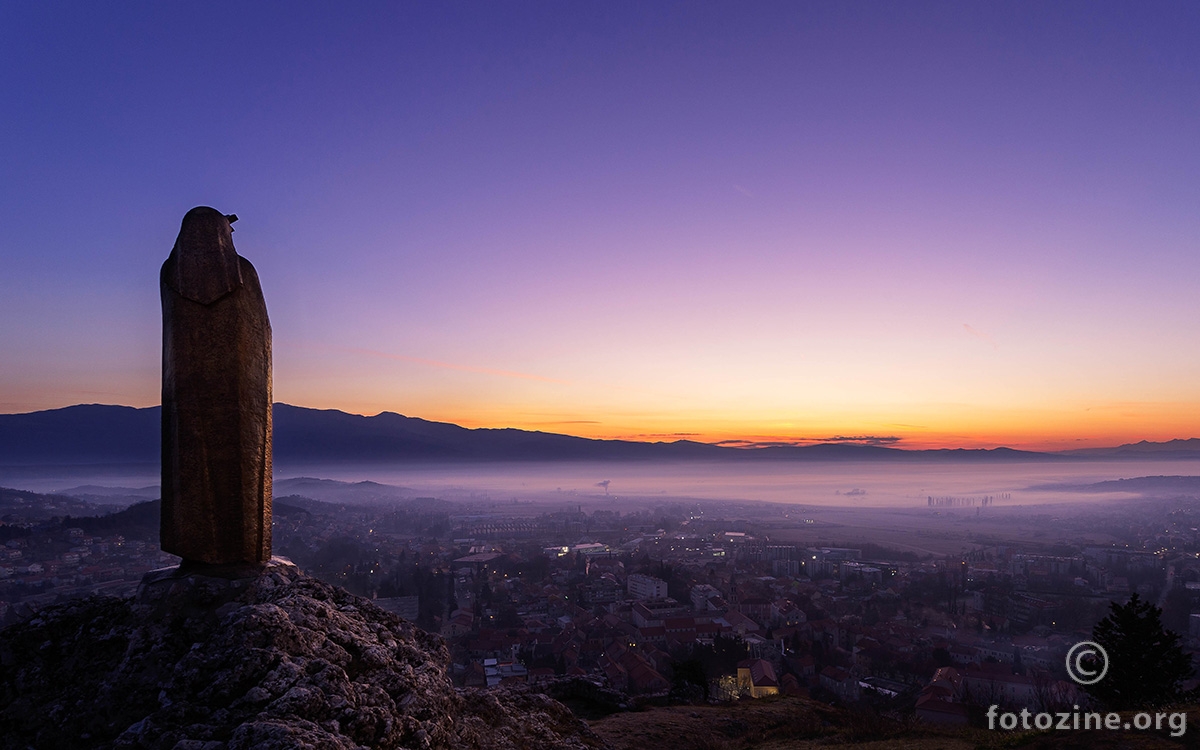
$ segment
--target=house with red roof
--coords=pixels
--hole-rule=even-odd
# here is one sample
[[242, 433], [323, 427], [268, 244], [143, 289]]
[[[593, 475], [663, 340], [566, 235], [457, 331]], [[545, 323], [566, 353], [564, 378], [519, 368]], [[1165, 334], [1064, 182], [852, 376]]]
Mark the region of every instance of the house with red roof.
[[780, 691], [779, 681], [771, 663], [763, 659], [748, 659], [740, 662], [737, 667], [737, 675], [739, 690], [746, 692], [753, 698], [758, 698], [768, 695], [777, 695]]

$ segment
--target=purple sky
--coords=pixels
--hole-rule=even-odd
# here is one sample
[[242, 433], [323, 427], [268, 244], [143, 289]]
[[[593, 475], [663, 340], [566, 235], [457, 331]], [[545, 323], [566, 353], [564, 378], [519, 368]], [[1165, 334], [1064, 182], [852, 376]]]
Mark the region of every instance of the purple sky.
[[385, 409], [430, 419], [619, 437], [694, 433], [703, 439], [899, 436], [902, 444], [1061, 446], [1200, 436], [1200, 5], [1193, 3], [374, 3], [26, 3], [0, 4], [0, 214], [0, 412], [20, 412], [84, 402], [150, 405], [158, 402], [160, 325], [157, 276], [186, 210], [201, 203], [241, 215], [234, 242], [260, 272], [275, 333], [275, 396], [290, 403], [372, 414]]

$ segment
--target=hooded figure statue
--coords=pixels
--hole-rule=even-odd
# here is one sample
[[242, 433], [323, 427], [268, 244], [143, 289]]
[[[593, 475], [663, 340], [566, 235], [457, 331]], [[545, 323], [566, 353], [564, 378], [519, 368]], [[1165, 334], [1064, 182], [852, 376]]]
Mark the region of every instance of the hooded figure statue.
[[227, 565], [263, 563], [271, 558], [272, 440], [271, 329], [257, 273], [251, 263], [237, 255], [233, 244], [231, 223], [237, 219], [207, 207], [197, 207], [185, 214], [177, 241], [161, 269], [160, 286], [163, 314], [161, 548], [190, 562]]

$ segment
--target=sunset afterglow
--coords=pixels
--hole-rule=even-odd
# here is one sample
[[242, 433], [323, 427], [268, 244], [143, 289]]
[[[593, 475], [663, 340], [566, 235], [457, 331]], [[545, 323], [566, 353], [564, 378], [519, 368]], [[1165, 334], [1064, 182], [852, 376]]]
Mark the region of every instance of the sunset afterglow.
[[143, 6], [26, 3], [0, 9], [0, 80], [6, 93], [0, 289], [0, 413], [91, 403], [158, 404], [161, 342], [158, 273], [188, 208], [200, 204], [239, 214], [234, 243], [259, 271], [274, 331], [274, 399], [368, 415], [386, 411], [473, 427], [512, 427], [601, 438], [803, 443], [842, 439], [902, 447], [1066, 449], [1200, 436], [1200, 21], [1195, 4], [572, 4]]

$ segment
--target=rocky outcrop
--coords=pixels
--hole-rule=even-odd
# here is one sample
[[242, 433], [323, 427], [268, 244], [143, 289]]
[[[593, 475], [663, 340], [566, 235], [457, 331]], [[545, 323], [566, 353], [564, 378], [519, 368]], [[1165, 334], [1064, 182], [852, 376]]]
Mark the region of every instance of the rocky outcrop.
[[602, 748], [605, 744], [561, 704], [536, 692], [515, 689], [478, 691], [454, 689], [447, 676], [448, 652], [442, 640], [352, 594], [300, 573], [295, 567], [277, 559], [254, 577], [210, 570], [149, 575], [135, 599], [91, 598], [49, 608], [32, 620], [0, 632], [0, 748], [161, 748], [165, 750], [218, 750], [244, 748]]

